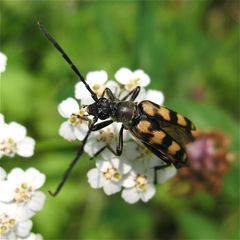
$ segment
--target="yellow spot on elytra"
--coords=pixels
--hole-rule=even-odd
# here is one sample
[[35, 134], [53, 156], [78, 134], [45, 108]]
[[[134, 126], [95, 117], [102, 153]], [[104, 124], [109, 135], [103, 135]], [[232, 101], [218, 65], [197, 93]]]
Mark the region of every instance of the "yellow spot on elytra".
[[186, 121], [185, 117], [177, 113], [177, 123], [182, 126], [186, 126], [187, 125], [187, 121]]
[[170, 121], [170, 110], [166, 109], [168, 108], [161, 107], [158, 111], [159, 115], [161, 115], [162, 116], [164, 120], [169, 121]]
[[138, 128], [140, 132], [145, 133], [150, 133], [149, 128], [151, 125], [151, 123], [150, 122], [146, 120], [142, 120], [142, 122], [141, 120], [137, 126], [137, 128]]
[[154, 116], [155, 112], [159, 110], [152, 104], [148, 101], [144, 101], [144, 103], [142, 103], [143, 109], [143, 110], [147, 115]]
[[177, 151], [179, 151], [181, 148], [179, 144], [174, 141], [172, 141], [172, 144], [168, 147], [168, 151], [171, 155], [175, 155]]
[[166, 135], [163, 131], [154, 131], [153, 133], [153, 137], [151, 137], [150, 142], [152, 144], [161, 144], [163, 139]]

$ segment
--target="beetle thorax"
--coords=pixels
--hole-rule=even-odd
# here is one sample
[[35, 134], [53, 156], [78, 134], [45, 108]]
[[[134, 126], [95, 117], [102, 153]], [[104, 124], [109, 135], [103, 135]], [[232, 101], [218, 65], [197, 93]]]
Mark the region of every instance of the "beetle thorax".
[[111, 117], [112, 117], [113, 120], [117, 122], [121, 122], [126, 125], [130, 125], [129, 124], [132, 120], [135, 114], [136, 109], [136, 105], [134, 102], [128, 101], [121, 101], [114, 104], [114, 110]]

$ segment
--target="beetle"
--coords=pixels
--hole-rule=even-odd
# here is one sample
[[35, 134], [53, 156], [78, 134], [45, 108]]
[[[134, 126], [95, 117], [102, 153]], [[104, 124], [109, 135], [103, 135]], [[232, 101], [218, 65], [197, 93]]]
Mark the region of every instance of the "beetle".
[[[130, 131], [132, 135], [142, 142], [152, 153], [165, 162], [165, 165], [154, 166], [155, 182], [156, 183], [157, 170], [165, 168], [173, 164], [177, 169], [183, 166], [187, 165], [187, 161], [186, 144], [194, 140], [193, 133], [196, 128], [194, 124], [189, 119], [178, 113], [163, 106], [160, 106], [153, 102], [146, 100], [139, 103], [134, 102], [140, 91], [140, 87], [138, 86], [121, 99], [118, 99], [108, 87], [103, 92], [102, 96], [98, 98], [97, 96], [87, 83], [82, 75], [65, 52], [52, 36], [50, 35], [42, 24], [38, 22], [40, 30], [43, 34], [57, 50], [61, 53], [63, 57], [71, 67], [74, 73], [76, 74], [86, 87], [95, 103], [93, 103], [87, 106], [86, 110], [89, 116], [93, 116], [93, 120], [89, 120], [89, 128], [87, 133], [81, 144], [75, 157], [64, 174], [62, 179], [55, 192], [48, 191], [52, 196], [56, 196], [59, 192], [67, 179], [70, 172], [83, 153], [83, 149], [91, 132], [93, 131], [97, 131], [115, 122], [122, 123], [119, 133], [118, 142], [114, 150], [109, 144], [103, 147], [92, 157], [95, 157], [105, 149], [107, 149], [117, 156], [121, 156], [123, 149], [123, 131], [126, 130]], [[102, 122], [98, 123], [99, 118]]]

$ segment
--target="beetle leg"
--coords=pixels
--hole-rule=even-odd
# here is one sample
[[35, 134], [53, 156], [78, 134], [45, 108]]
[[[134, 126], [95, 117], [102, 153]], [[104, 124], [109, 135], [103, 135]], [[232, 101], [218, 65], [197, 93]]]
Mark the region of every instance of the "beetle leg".
[[154, 184], [158, 183], [157, 182], [157, 171], [161, 169], [165, 168], [171, 165], [172, 163], [170, 159], [165, 155], [161, 152], [153, 147], [143, 142], [143, 143], [152, 153], [158, 157], [163, 161], [165, 162], [165, 165], [162, 165], [153, 167], [154, 171]]
[[113, 120], [107, 120], [96, 124], [91, 127], [91, 131], [96, 131], [101, 129], [113, 123]]
[[131, 91], [124, 97], [120, 100], [123, 101], [124, 101], [130, 96], [131, 96], [130, 101], [134, 101], [138, 95], [140, 91], [141, 88], [138, 86]]
[[106, 88], [105, 88], [101, 96], [102, 97], [104, 97], [105, 93], [106, 94], [108, 98], [112, 101], [114, 101], [116, 98], [113, 94], [111, 90], [112, 89]]
[[103, 150], [107, 149], [114, 154], [114, 155], [119, 156], [122, 154], [123, 148], [123, 132], [124, 128], [122, 124], [120, 131], [119, 130], [119, 135], [118, 144], [116, 145], [116, 149], [114, 150], [110, 145], [106, 145], [104, 146], [95, 153], [90, 159], [92, 159], [98, 156]]

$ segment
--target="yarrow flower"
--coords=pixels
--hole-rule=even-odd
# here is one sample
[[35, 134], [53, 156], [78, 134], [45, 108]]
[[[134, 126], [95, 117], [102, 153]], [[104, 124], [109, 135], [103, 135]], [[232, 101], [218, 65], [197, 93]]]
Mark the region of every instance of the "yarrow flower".
[[8, 124], [4, 122], [4, 116], [0, 114], [1, 115], [0, 126], [0, 158], [4, 156], [13, 157], [17, 154], [18, 155], [24, 157], [30, 157], [32, 156], [34, 152], [35, 142], [33, 138], [26, 136], [27, 131], [25, 127], [18, 123], [14, 122], [12, 122]]
[[26, 212], [28, 218], [32, 217], [36, 212], [40, 211], [43, 207], [45, 199], [45, 194], [37, 190], [44, 184], [45, 180], [45, 175], [41, 173], [35, 168], [28, 168], [25, 172], [19, 168], [14, 168], [8, 175], [5, 181], [0, 181], [0, 201], [7, 203], [16, 203], [17, 206], [24, 208], [25, 214]]
[[[45, 198], [45, 194], [39, 191], [39, 189], [44, 183], [45, 179], [45, 175], [41, 173], [35, 168], [30, 168], [25, 171], [19, 168], [14, 168], [8, 175], [2, 167], [0, 167], [0, 240], [43, 240], [42, 236], [39, 234], [30, 233], [33, 224], [30, 218], [43, 208]], [[14, 122], [7, 124], [5, 121], [4, 117], [0, 112], [0, 158], [4, 156], [9, 157], [14, 157], [16, 154], [23, 157], [30, 157], [34, 154], [35, 140], [27, 136], [26, 135], [26, 128], [18, 123]], [[6, 66], [6, 57], [0, 52], [0, 73], [4, 71]]]
[[104, 155], [106, 159], [100, 159], [96, 161], [96, 167], [98, 168], [91, 169], [87, 174], [88, 180], [91, 187], [96, 188], [103, 188], [104, 192], [108, 195], [110, 195], [119, 192], [121, 189], [124, 176], [129, 173], [131, 169], [131, 165], [125, 161], [114, 156], [114, 157], [109, 159], [108, 156]]
[[15, 204], [5, 204], [0, 202], [0, 239], [7, 240], [17, 239], [18, 237], [23, 238], [27, 237], [29, 234], [32, 227], [32, 221], [27, 218], [22, 214], [22, 210], [18, 208]]
[[58, 110], [61, 116], [67, 119], [60, 127], [59, 132], [60, 136], [70, 141], [78, 139], [79, 140], [83, 140], [83, 139], [87, 132], [88, 128], [88, 123], [87, 123], [85, 114], [86, 114], [84, 107], [79, 106], [78, 102], [75, 99], [71, 98], [67, 98], [67, 99], [61, 102], [58, 107]]
[[37, 170], [33, 168], [30, 168], [25, 171], [19, 168], [15, 168], [7, 175], [4, 169], [0, 167], [0, 234], [0, 239], [6, 240], [21, 239], [31, 239], [42, 240], [41, 235], [37, 235], [30, 233], [32, 226], [32, 221], [29, 219], [34, 216], [36, 212], [41, 210], [43, 206], [45, 200], [45, 196], [41, 191], [37, 191], [43, 184], [45, 180], [45, 175], [41, 173]]
[[[156, 189], [154, 182], [162, 183], [173, 177], [176, 173], [176, 169], [172, 166], [158, 170], [155, 177], [154, 167], [165, 164], [159, 158], [154, 155], [144, 146], [131, 137], [128, 131], [124, 131], [123, 140], [123, 151], [120, 157], [116, 157], [113, 153], [119, 140], [119, 132], [122, 124], [115, 122], [97, 131], [93, 131], [88, 138], [87, 142], [84, 147], [84, 151], [91, 157], [100, 157], [96, 161], [96, 168], [90, 169], [87, 174], [89, 184], [92, 188], [97, 189], [102, 188], [107, 195], [112, 195], [122, 190], [122, 198], [129, 203], [134, 203], [140, 200], [147, 202], [155, 195]], [[86, 78], [86, 82], [98, 98], [103, 97], [109, 98], [104, 95], [104, 89], [109, 88], [117, 99], [125, 99], [129, 100], [128, 94], [139, 85], [141, 88], [139, 94], [134, 101], [139, 102], [143, 100], [150, 100], [162, 106], [165, 97], [161, 91], [153, 90], [145, 90], [145, 88], [150, 82], [150, 77], [142, 70], [132, 71], [126, 68], [121, 68], [116, 72], [115, 77], [116, 81], [108, 80], [108, 74], [104, 71], [99, 71], [89, 72]], [[67, 140], [83, 140], [87, 132], [92, 119], [88, 114], [88, 106], [94, 102], [89, 92], [81, 81], [75, 85], [75, 98], [80, 100], [80, 105], [74, 98], [68, 98], [59, 104], [58, 109], [61, 116], [67, 119], [60, 127], [59, 134]], [[97, 123], [102, 123], [99, 119]]]

